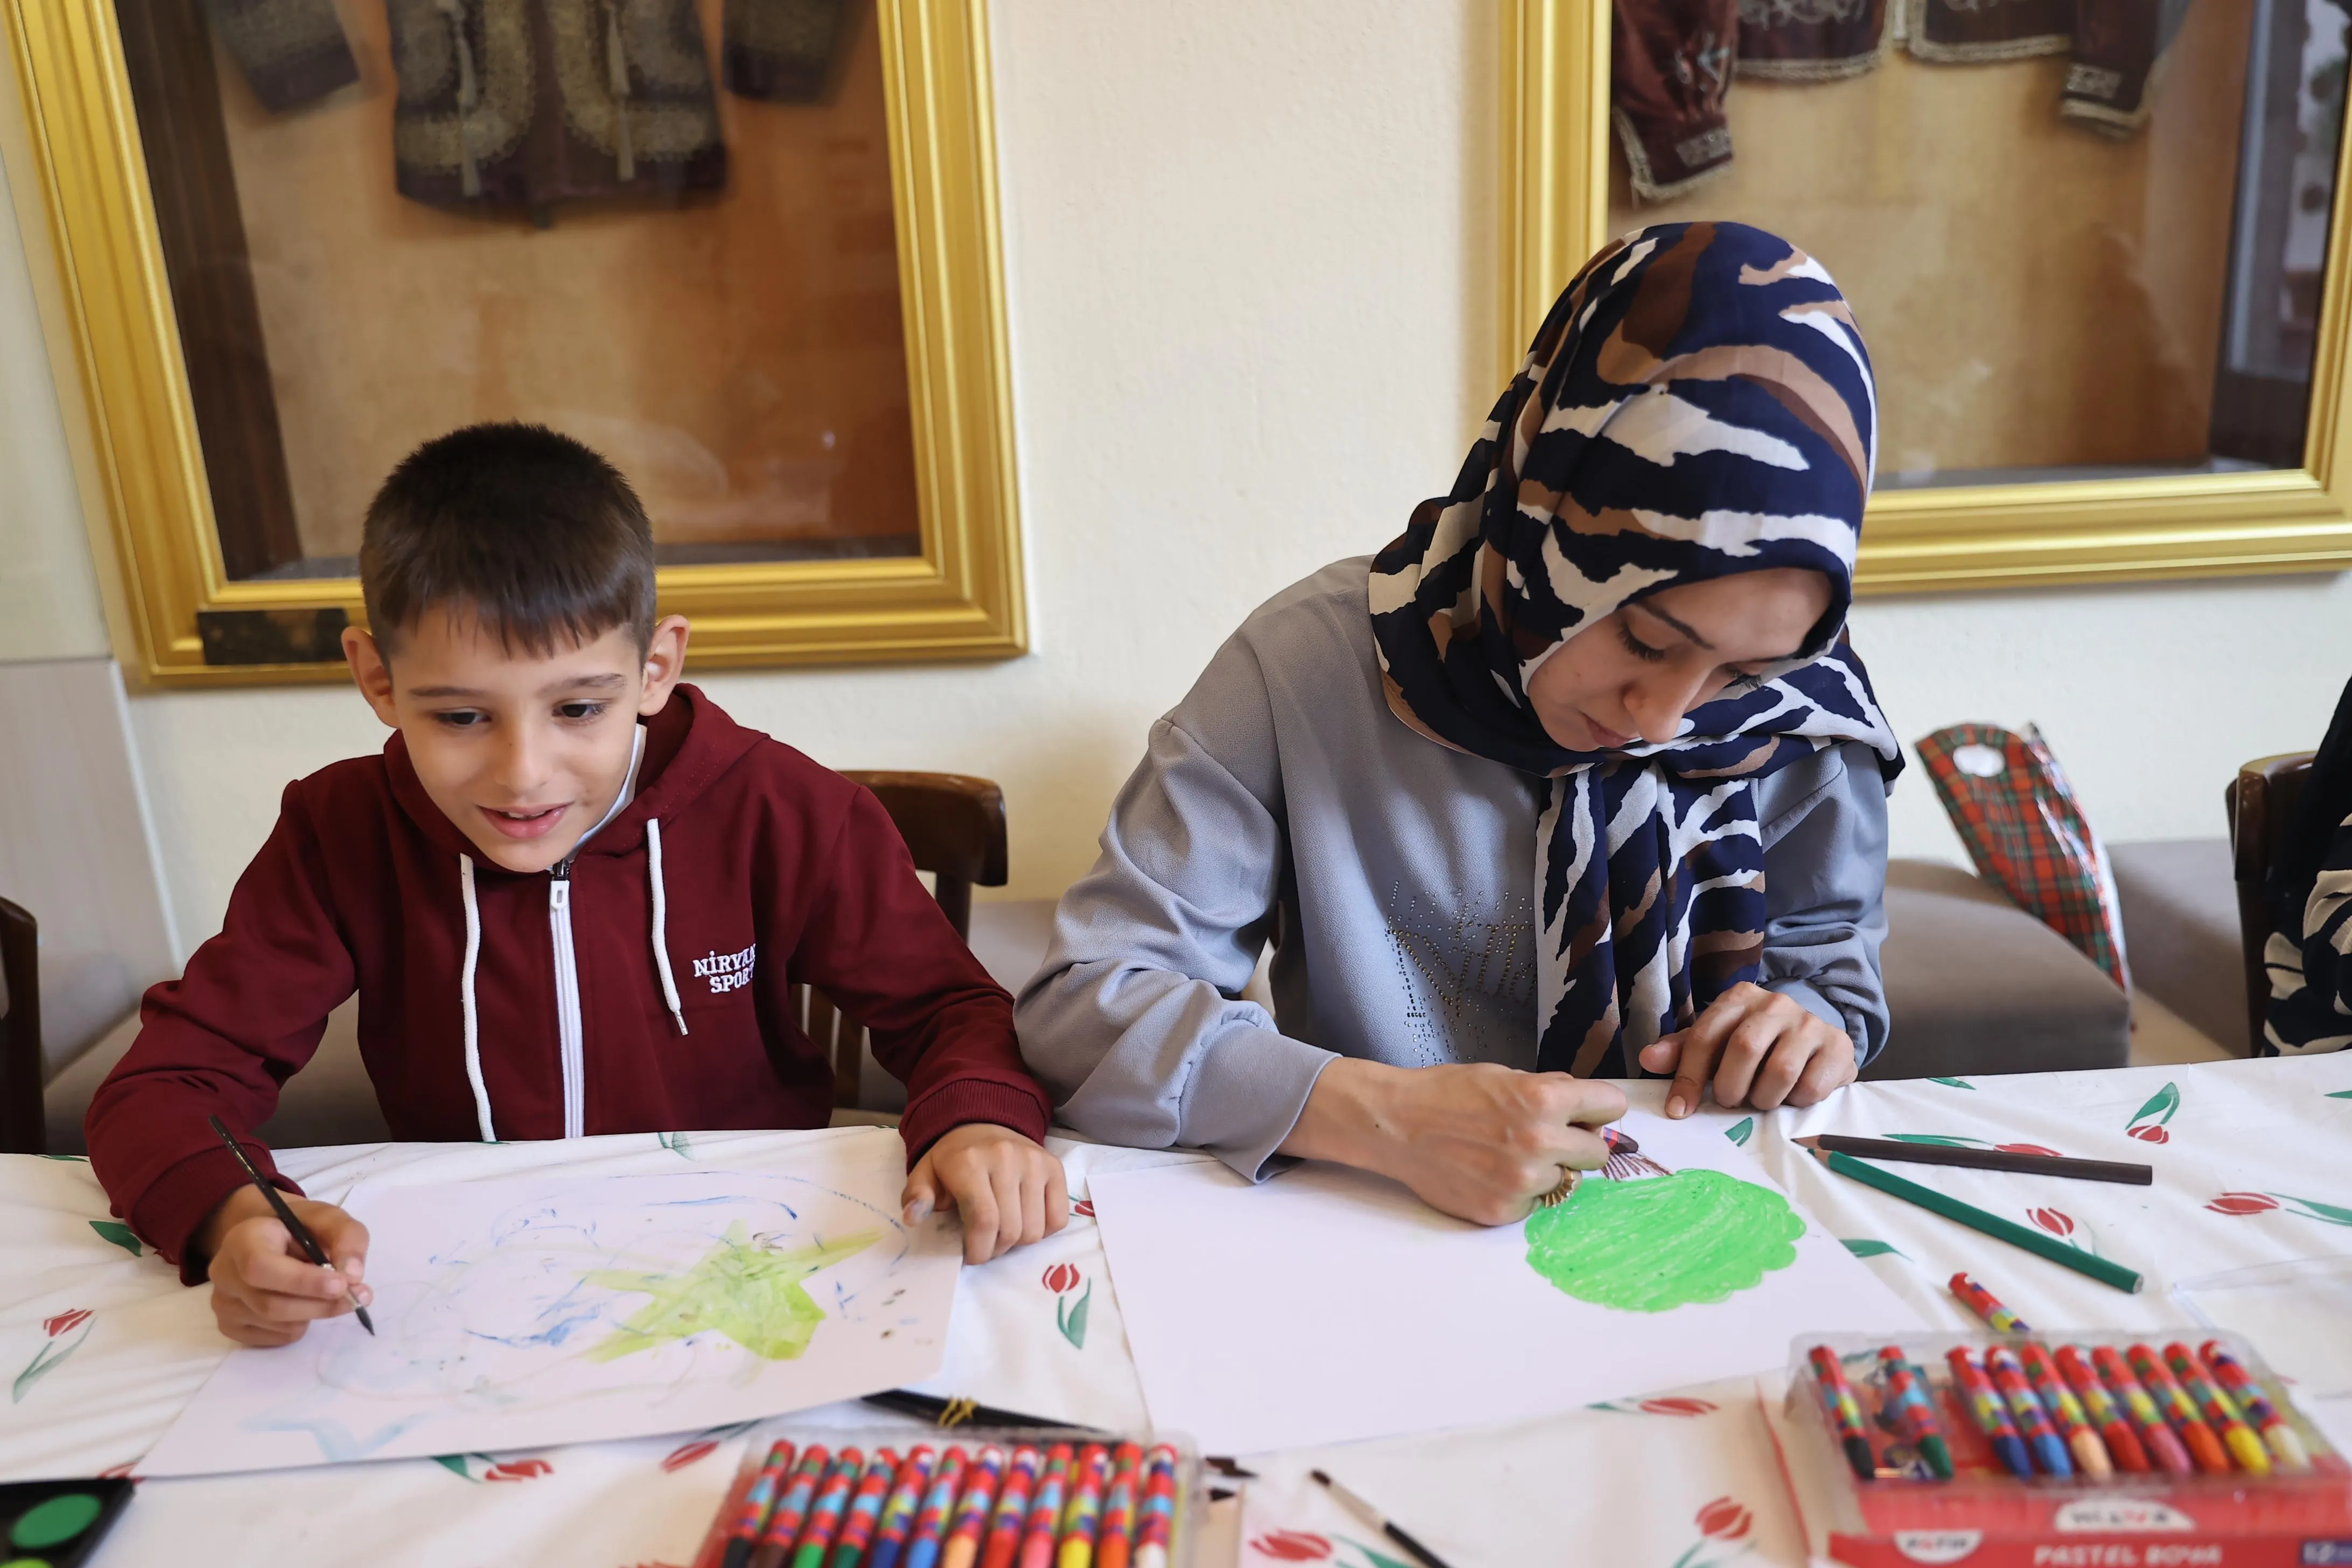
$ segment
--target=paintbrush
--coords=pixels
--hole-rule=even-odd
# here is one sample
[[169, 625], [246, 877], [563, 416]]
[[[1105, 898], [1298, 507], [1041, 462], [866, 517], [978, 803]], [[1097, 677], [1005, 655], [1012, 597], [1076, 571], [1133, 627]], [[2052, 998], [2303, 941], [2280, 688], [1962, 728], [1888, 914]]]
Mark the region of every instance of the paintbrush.
[[1374, 1526], [1428, 1568], [1449, 1568], [1446, 1563], [1401, 1527], [1383, 1515], [1367, 1500], [1333, 1479], [1328, 1472], [1318, 1468], [1310, 1470], [1312, 1478], [1366, 1521]]
[[[208, 1118], [211, 1125], [255, 1185], [258, 1187], [291, 1237], [316, 1265], [332, 1269], [332, 1264], [308, 1228], [299, 1219], [275, 1186], [267, 1180], [217, 1114]], [[375, 1332], [365, 1307], [354, 1307], [354, 1313], [361, 1326], [373, 1336]]]
[[2152, 1167], [2142, 1163], [2095, 1161], [2066, 1157], [1831, 1134], [1801, 1137], [1793, 1141], [1803, 1146], [1885, 1161], [1934, 1164], [2130, 1184], [2152, 1185]]

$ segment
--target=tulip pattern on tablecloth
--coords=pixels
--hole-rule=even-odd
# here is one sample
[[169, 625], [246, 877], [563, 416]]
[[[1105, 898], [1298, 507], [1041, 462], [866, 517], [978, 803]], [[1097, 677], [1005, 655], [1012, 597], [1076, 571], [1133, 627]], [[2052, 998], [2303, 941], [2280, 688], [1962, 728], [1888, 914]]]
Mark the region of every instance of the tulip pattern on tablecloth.
[[1255, 1558], [1279, 1563], [1314, 1563], [1333, 1564], [1335, 1568], [1414, 1568], [1413, 1564], [1352, 1538], [1277, 1528], [1250, 1539], [1249, 1549]]
[[[1084, 1350], [1093, 1287], [1076, 1265], [1062, 1261], [1046, 1268], [1040, 1282], [1055, 1297], [1055, 1320], [1057, 1329], [1073, 1348]], [[1085, 1288], [1083, 1294], [1077, 1294], [1082, 1284]]]
[[2143, 1104], [2131, 1119], [2126, 1130], [2129, 1136], [2144, 1142], [2159, 1144], [2168, 1142], [2170, 1138], [2168, 1125], [2180, 1107], [2181, 1096], [2176, 1083], [2167, 1082], [2160, 1090]]
[[2229, 1192], [2219, 1194], [2204, 1205], [2210, 1212], [2232, 1216], [2245, 1216], [2277, 1211], [2300, 1217], [2341, 1226], [2352, 1226], [2352, 1209], [2284, 1194], [2252, 1192]]
[[1701, 1507], [1693, 1519], [1701, 1537], [1675, 1561], [1673, 1568], [1717, 1568], [1753, 1551], [1752, 1532], [1756, 1518], [1748, 1508], [1728, 1495], [1716, 1498]]
[[510, 1482], [534, 1479], [552, 1474], [555, 1468], [550, 1460], [535, 1457], [503, 1459], [481, 1452], [435, 1456], [435, 1461], [457, 1476], [472, 1482]]
[[30, 1362], [16, 1375], [11, 1386], [11, 1404], [21, 1404], [34, 1386], [46, 1375], [66, 1361], [86, 1341], [96, 1319], [89, 1309], [69, 1309], [45, 1319], [41, 1325], [44, 1336]]

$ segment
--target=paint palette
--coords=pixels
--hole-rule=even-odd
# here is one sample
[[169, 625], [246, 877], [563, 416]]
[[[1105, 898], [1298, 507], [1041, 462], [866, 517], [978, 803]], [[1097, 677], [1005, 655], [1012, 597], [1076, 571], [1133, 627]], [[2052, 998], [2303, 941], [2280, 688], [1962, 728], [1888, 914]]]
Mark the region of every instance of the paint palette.
[[131, 1499], [134, 1482], [122, 1479], [81, 1481], [65, 1480], [0, 1484], [0, 1568], [75, 1568], [88, 1561], [95, 1548]]

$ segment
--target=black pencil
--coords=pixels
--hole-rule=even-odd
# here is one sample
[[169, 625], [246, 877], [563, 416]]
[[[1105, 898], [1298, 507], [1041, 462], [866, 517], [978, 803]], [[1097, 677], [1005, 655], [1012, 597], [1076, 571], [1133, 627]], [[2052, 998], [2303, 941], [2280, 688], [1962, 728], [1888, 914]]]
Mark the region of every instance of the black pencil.
[[1861, 1157], [1904, 1163], [1915, 1163], [2139, 1185], [2152, 1184], [2152, 1168], [2147, 1164], [2098, 1161], [1895, 1140], [1823, 1134], [1795, 1139], [1800, 1145]]
[[[263, 1176], [221, 1119], [216, 1115], [208, 1118], [212, 1126], [256, 1186], [259, 1188], [296, 1243], [320, 1267], [331, 1268], [332, 1265], [314, 1237], [284, 1200], [278, 1190]], [[375, 1332], [365, 1308], [354, 1307], [354, 1313], [361, 1326], [373, 1336]]]
[[950, 1399], [902, 1389], [889, 1390], [864, 1396], [864, 1403], [931, 1421], [943, 1427], [968, 1426], [1037, 1429], [1057, 1429], [1108, 1437], [1116, 1435], [1076, 1423], [1021, 1413], [959, 1398]]
[[1450, 1568], [1444, 1561], [1371, 1505], [1369, 1501], [1337, 1481], [1327, 1471], [1318, 1468], [1310, 1471], [1311, 1477], [1369, 1522], [1374, 1525], [1428, 1568]]

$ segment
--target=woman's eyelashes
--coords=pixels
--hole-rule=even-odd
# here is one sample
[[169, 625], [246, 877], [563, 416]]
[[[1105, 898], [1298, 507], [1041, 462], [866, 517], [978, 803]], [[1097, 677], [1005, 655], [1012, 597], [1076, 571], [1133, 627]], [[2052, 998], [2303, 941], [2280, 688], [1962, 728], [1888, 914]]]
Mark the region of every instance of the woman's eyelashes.
[[1625, 651], [1633, 657], [1645, 662], [1656, 662], [1668, 657], [1665, 649], [1641, 642], [1633, 633], [1624, 620], [1621, 617], [1617, 623], [1618, 637]]

